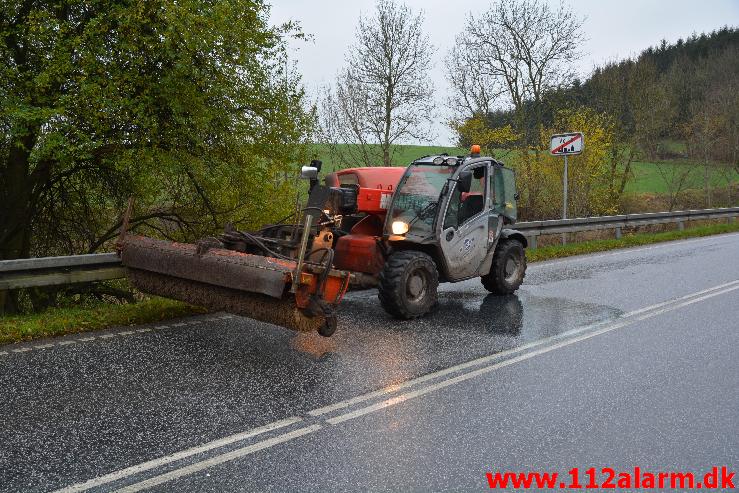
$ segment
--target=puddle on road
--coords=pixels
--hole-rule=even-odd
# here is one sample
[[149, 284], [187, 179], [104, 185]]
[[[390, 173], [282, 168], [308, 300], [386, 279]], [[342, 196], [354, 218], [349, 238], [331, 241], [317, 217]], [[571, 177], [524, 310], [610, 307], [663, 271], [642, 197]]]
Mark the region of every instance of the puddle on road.
[[522, 290], [519, 294], [501, 297], [474, 290], [462, 291], [443, 291], [439, 293], [439, 305], [431, 314], [419, 319], [406, 321], [393, 319], [382, 310], [374, 292], [352, 297], [344, 301], [339, 312], [339, 328], [333, 338], [325, 339], [313, 334], [295, 334], [289, 341], [294, 356], [310, 360], [322, 367], [321, 372], [334, 365], [345, 375], [373, 373], [377, 371], [394, 374], [392, 380], [401, 379], [485, 356], [597, 322], [614, 319], [622, 312], [609, 306], [574, 301], [563, 298], [534, 296]]
[[439, 293], [439, 305], [432, 313], [420, 319], [406, 321], [393, 319], [382, 310], [375, 296], [345, 301], [340, 312], [340, 330], [348, 328], [352, 330], [358, 325], [363, 325], [366, 331], [416, 332], [431, 336], [436, 333], [446, 333], [455, 332], [474, 337], [515, 338], [521, 343], [552, 336], [579, 327], [600, 321], [614, 319], [623, 312], [610, 306], [576, 301], [565, 298], [534, 296], [523, 290], [516, 295], [497, 296], [483, 292], [469, 291], [443, 291]]

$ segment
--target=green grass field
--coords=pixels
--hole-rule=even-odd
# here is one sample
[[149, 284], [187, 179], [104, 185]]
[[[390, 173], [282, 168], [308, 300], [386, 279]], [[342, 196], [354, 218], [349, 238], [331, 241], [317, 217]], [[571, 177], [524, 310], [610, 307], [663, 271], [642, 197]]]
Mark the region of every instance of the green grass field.
[[[668, 185], [660, 173], [657, 163], [649, 162], [635, 162], [631, 164], [634, 177], [627, 186], [626, 191], [633, 193], [665, 193], [668, 189]], [[468, 153], [468, 149], [456, 147], [404, 145], [398, 147], [393, 157], [393, 165], [398, 166], [405, 166], [414, 160], [425, 155], [447, 153], [451, 155], [464, 155]], [[670, 167], [679, 167], [675, 174], [688, 167], [693, 168], [683, 189], [702, 189], [704, 184], [703, 166], [701, 164], [681, 159], [659, 162], [666, 170], [666, 175], [669, 180], [671, 173]], [[739, 182], [739, 173], [727, 166], [713, 166], [710, 173], [710, 180], [712, 187], [723, 187], [733, 182]], [[332, 160], [325, 146], [316, 143], [311, 149], [314, 156], [324, 161], [324, 172], [330, 172], [336, 169], [336, 164]], [[668, 142], [670, 149], [679, 152], [684, 151], [684, 144], [677, 142]]]
[[[450, 155], [464, 155], [468, 153], [468, 149], [454, 147], [434, 146], [407, 145], [397, 146], [393, 158], [393, 166], [406, 166], [414, 160], [425, 155], [429, 155], [447, 153]], [[324, 145], [318, 144], [314, 144], [311, 148], [313, 155], [317, 158], [322, 160], [324, 164], [324, 170], [327, 172], [333, 171], [336, 167], [336, 163], [333, 162], [329, 153]], [[344, 144], [340, 147], [347, 147], [352, 144]], [[357, 166], [361, 166], [358, 162]]]
[[[649, 162], [635, 162], [631, 164], [634, 177], [627, 186], [627, 192], [642, 193], [666, 193], [669, 185], [660, 173], [658, 164]], [[671, 177], [671, 167], [676, 167], [675, 176], [679, 175], [682, 171], [692, 168], [686, 180], [686, 184], [682, 189], [702, 189], [704, 185], [704, 167], [700, 164], [682, 160], [660, 162], [668, 181]], [[731, 183], [739, 182], [739, 173], [730, 167], [724, 166], [712, 166], [709, 170], [710, 183], [712, 187], [723, 187]]]

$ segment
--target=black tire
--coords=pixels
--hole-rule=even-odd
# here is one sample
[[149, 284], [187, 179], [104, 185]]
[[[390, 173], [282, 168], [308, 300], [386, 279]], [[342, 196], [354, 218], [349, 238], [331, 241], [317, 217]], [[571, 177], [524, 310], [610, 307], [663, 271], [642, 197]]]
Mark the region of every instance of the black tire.
[[392, 316], [403, 319], [410, 319], [420, 317], [432, 310], [437, 303], [438, 273], [435, 263], [429, 255], [416, 251], [400, 251], [393, 254], [388, 258], [380, 275], [378, 295], [382, 307]]
[[494, 253], [493, 259], [490, 271], [488, 274], [481, 277], [482, 285], [489, 291], [494, 294], [501, 295], [506, 295], [514, 293], [519, 287], [523, 281], [526, 269], [526, 260], [524, 248], [520, 241], [513, 239], [508, 239], [502, 241], [498, 244]]

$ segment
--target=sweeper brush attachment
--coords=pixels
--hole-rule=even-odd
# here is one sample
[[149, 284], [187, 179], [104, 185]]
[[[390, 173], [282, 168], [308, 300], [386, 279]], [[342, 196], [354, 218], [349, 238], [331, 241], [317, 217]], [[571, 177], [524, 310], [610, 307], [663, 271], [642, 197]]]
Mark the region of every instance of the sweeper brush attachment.
[[185, 244], [127, 235], [121, 246], [121, 259], [134, 286], [144, 292], [179, 300], [217, 311], [225, 311], [303, 332], [316, 331], [325, 336], [330, 336], [336, 328], [336, 318], [333, 308], [342, 298], [348, 286], [350, 274], [332, 269], [330, 265], [321, 265], [295, 260], [269, 257], [220, 248], [209, 247], [205, 244]]

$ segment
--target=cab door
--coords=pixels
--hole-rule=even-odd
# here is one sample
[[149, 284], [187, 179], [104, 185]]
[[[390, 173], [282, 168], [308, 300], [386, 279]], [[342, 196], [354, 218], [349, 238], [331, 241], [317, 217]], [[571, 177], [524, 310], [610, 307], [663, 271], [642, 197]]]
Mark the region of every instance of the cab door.
[[443, 216], [440, 231], [440, 247], [444, 256], [449, 280], [459, 280], [477, 276], [481, 264], [486, 256], [488, 248], [489, 214], [489, 163], [477, 163], [463, 169], [473, 173], [472, 183], [469, 192], [462, 193], [455, 182], [448, 182], [454, 187], [449, 196]]

